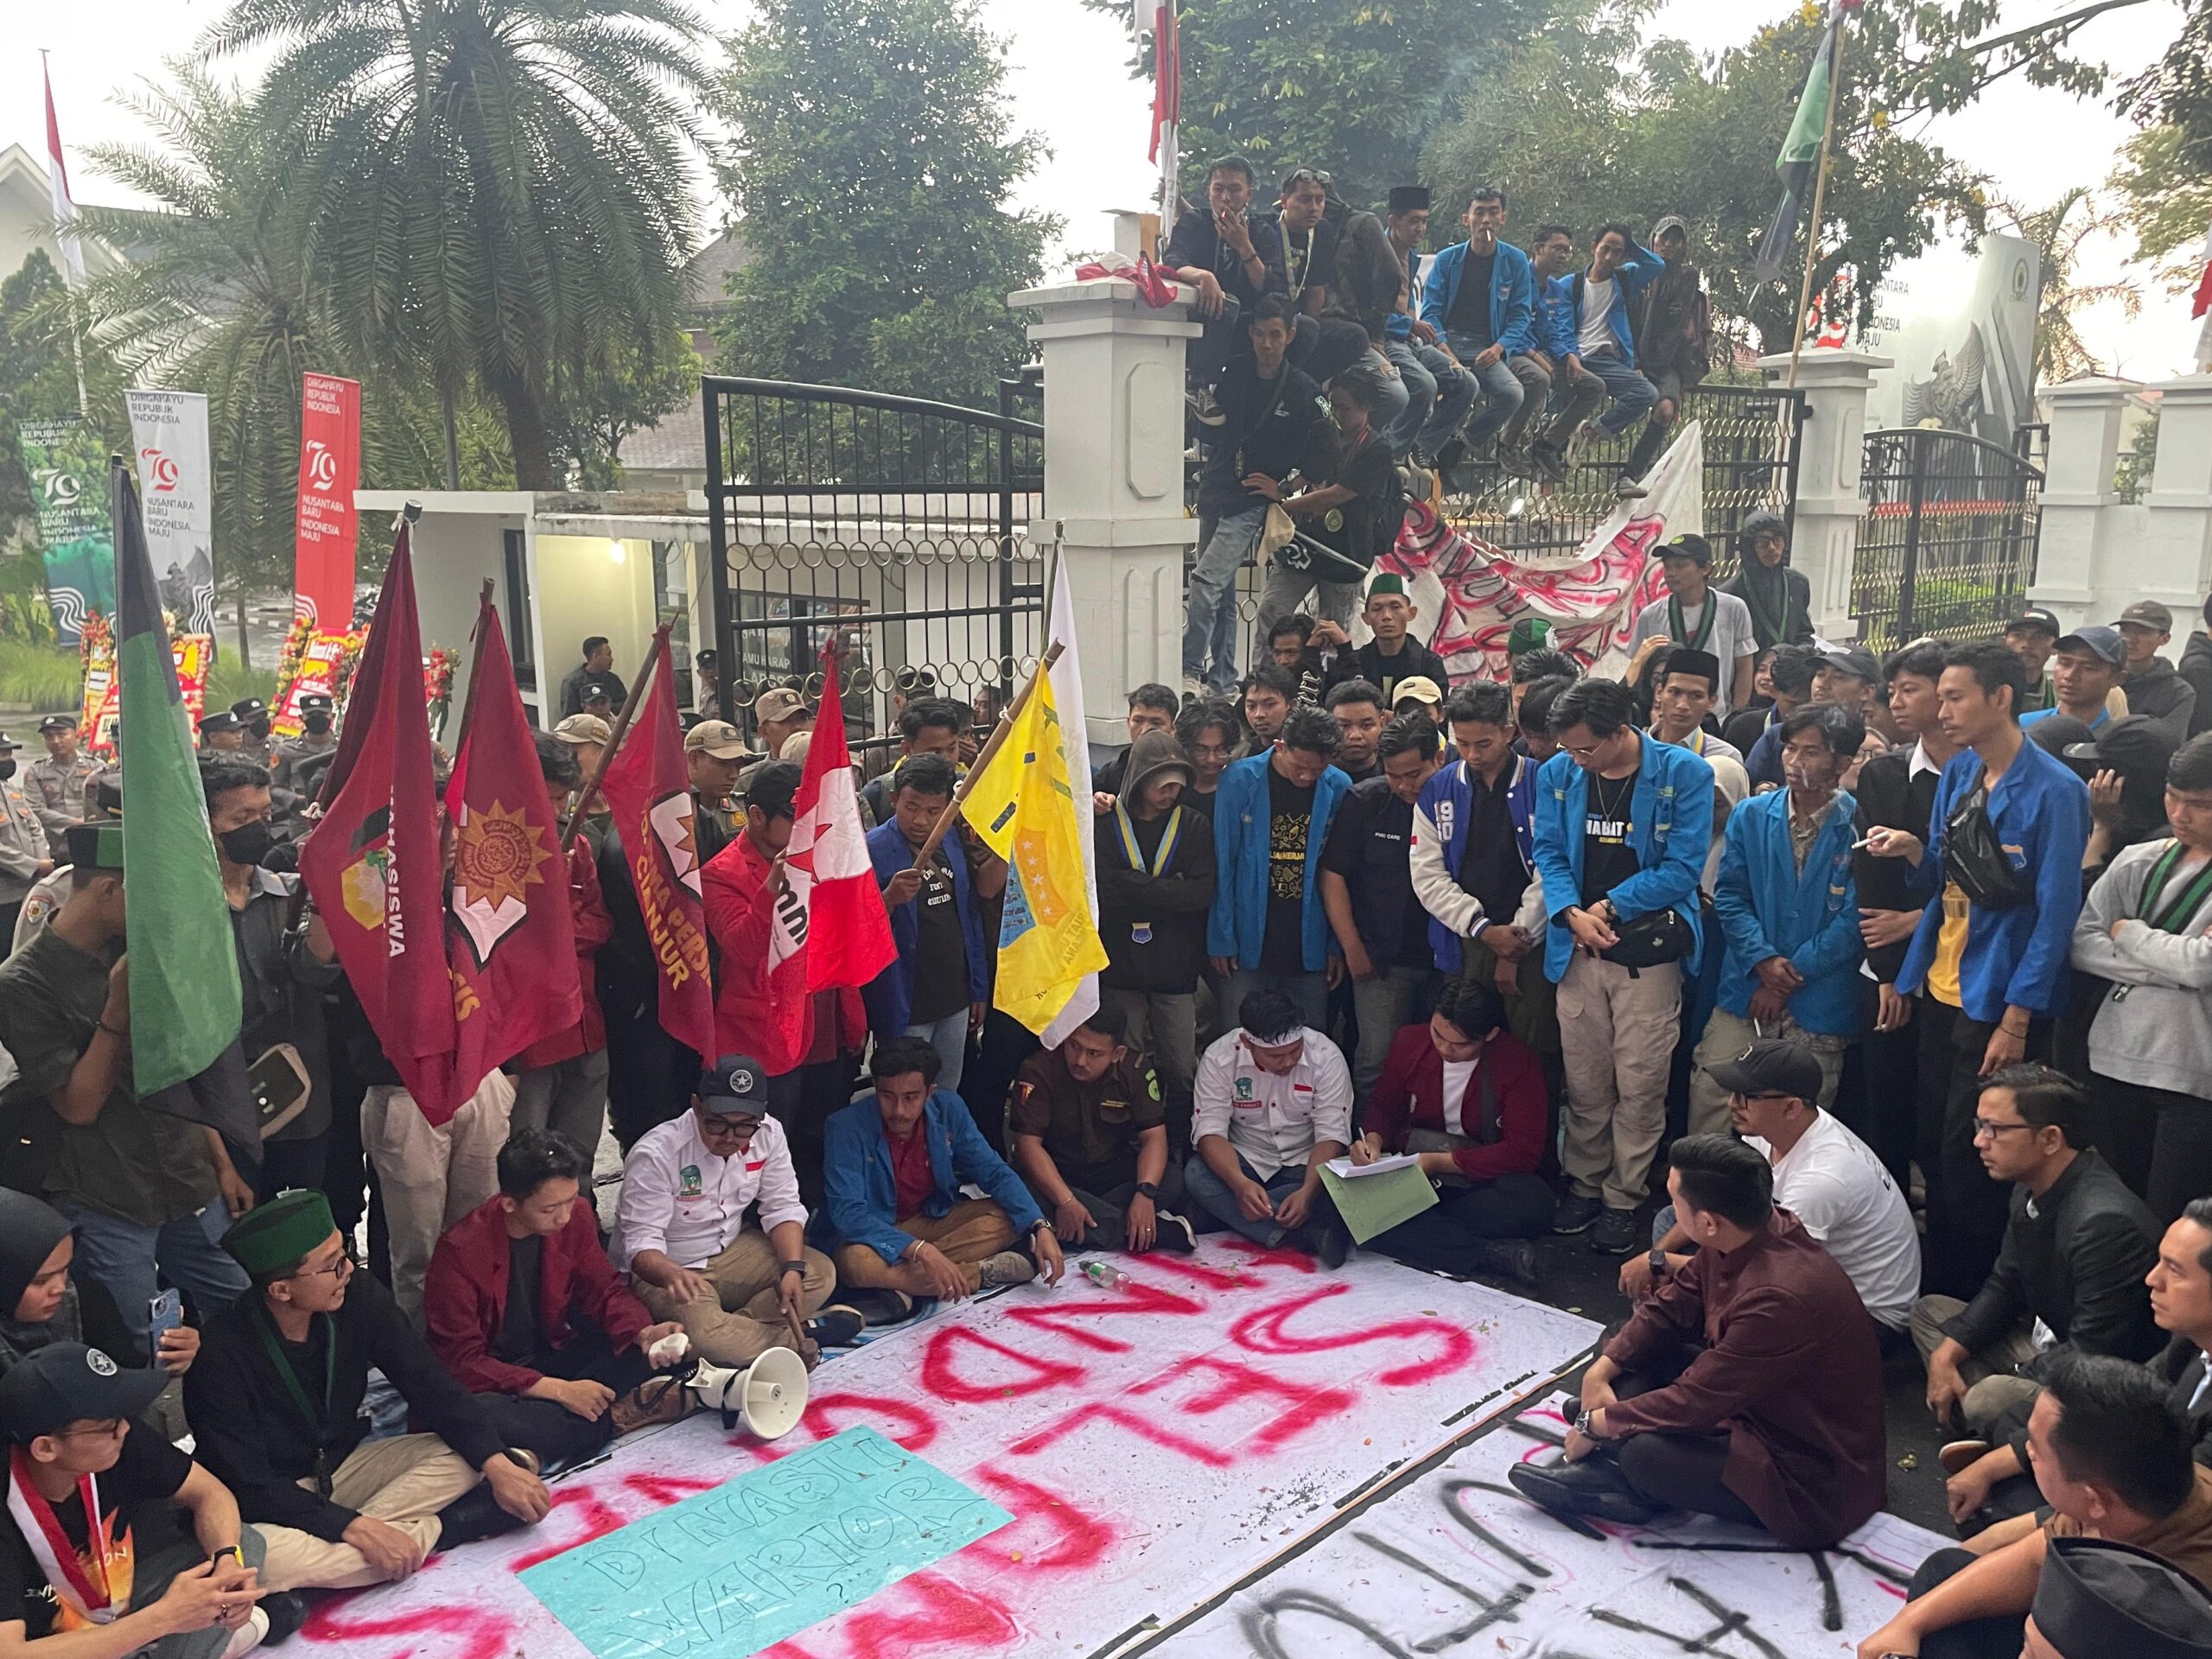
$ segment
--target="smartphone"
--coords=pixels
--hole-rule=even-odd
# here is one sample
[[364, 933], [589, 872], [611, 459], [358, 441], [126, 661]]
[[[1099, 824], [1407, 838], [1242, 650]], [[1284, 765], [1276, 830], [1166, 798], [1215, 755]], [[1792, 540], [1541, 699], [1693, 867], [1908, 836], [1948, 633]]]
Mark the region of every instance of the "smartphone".
[[162, 1338], [168, 1332], [180, 1327], [182, 1323], [181, 1294], [176, 1288], [169, 1288], [149, 1300], [149, 1353], [151, 1364], [158, 1368], [162, 1363], [161, 1346]]
[[257, 1107], [260, 1136], [264, 1140], [289, 1124], [307, 1106], [311, 1085], [304, 1064], [291, 1044], [279, 1044], [264, 1052], [249, 1068], [249, 1084]]

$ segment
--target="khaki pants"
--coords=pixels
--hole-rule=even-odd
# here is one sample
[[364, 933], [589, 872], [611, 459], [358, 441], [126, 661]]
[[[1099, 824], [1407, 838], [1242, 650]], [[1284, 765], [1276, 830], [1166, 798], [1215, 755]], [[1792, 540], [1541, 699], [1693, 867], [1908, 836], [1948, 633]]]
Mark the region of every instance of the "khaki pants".
[[1831, 1110], [1840, 1079], [1844, 1053], [1840, 1045], [1816, 1043], [1789, 1018], [1762, 1027], [1748, 1019], [1716, 1006], [1695, 1052], [1690, 1080], [1688, 1131], [1694, 1135], [1729, 1133], [1728, 1092], [1708, 1075], [1712, 1066], [1737, 1059], [1760, 1036], [1778, 1038], [1803, 1046], [1820, 1064], [1822, 1080], [1817, 1107], [1823, 1111]]
[[[2015, 1373], [2015, 1369], [2037, 1356], [2031, 1322], [2023, 1320], [1980, 1352], [1973, 1354], [1959, 1369], [1969, 1386], [1958, 1408], [1967, 1430], [1977, 1438], [1990, 1439], [1992, 1427], [2003, 1414], [2037, 1393], [2039, 1385]], [[1946, 1338], [1942, 1325], [1965, 1310], [1966, 1303], [1955, 1298], [1932, 1294], [1918, 1298], [1910, 1313], [1910, 1332], [1923, 1363]]]
[[[734, 1367], [746, 1366], [772, 1347], [795, 1345], [779, 1300], [780, 1259], [772, 1240], [760, 1228], [747, 1228], [700, 1269], [711, 1287], [710, 1294], [679, 1303], [669, 1292], [639, 1280], [632, 1287], [657, 1321], [673, 1319], [680, 1323], [700, 1355], [715, 1364]], [[810, 1319], [827, 1300], [836, 1280], [830, 1262], [820, 1251], [806, 1248], [802, 1304], [804, 1316]]]
[[[438, 1512], [476, 1485], [482, 1477], [435, 1434], [416, 1433], [363, 1443], [340, 1465], [332, 1480], [332, 1502], [389, 1524], [414, 1539], [425, 1555], [436, 1546], [441, 1532]], [[351, 1543], [330, 1543], [303, 1531], [257, 1521], [267, 1550], [258, 1581], [265, 1591], [354, 1588], [383, 1582], [383, 1577]]]
[[1675, 963], [1631, 971], [1577, 950], [1559, 985], [1557, 1005], [1567, 1089], [1562, 1167], [1580, 1198], [1599, 1197], [1607, 1209], [1634, 1210], [1646, 1196], [1649, 1175], [1664, 1128], [1671, 1059], [1679, 1033], [1681, 966]]
[[[916, 1239], [931, 1243], [962, 1270], [969, 1294], [979, 1290], [981, 1264], [991, 1256], [1013, 1246], [1017, 1234], [1003, 1210], [994, 1200], [961, 1200], [940, 1220], [920, 1214], [898, 1219], [897, 1227]], [[835, 1255], [836, 1268], [844, 1284], [857, 1288], [899, 1288], [896, 1266], [886, 1263], [874, 1248], [863, 1244], [840, 1245]]]
[[368, 1088], [361, 1107], [363, 1147], [378, 1176], [388, 1228], [392, 1296], [403, 1311], [419, 1328], [427, 1266], [439, 1236], [497, 1192], [496, 1154], [505, 1141], [515, 1091], [512, 1079], [494, 1070], [446, 1125], [432, 1127], [406, 1089], [378, 1084]]

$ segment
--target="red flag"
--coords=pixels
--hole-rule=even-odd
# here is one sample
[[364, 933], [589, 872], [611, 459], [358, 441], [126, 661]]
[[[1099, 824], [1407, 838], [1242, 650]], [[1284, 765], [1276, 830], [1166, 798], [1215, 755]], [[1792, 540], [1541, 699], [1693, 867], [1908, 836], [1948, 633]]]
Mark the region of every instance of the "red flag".
[[2212, 260], [2209, 260], [2194, 294], [2191, 312], [2192, 320], [2204, 316], [2209, 310], [2212, 310]]
[[1154, 34], [1155, 87], [1152, 110], [1149, 160], [1158, 161], [1162, 130], [1179, 123], [1180, 76], [1179, 27], [1174, 9], [1164, 3], [1157, 9]]
[[333, 938], [342, 967], [385, 1052], [434, 1123], [450, 1118], [457, 1102], [437, 1112], [419, 1081], [448, 1070], [456, 1039], [454, 997], [446, 959], [442, 871], [431, 743], [422, 701], [420, 633], [412, 577], [410, 530], [402, 524], [357, 672], [339, 750], [323, 794], [325, 813], [300, 849], [299, 869]]
[[700, 871], [694, 828], [694, 809], [676, 705], [667, 641], [664, 633], [645, 670], [652, 681], [620, 749], [603, 774], [600, 789], [610, 809], [659, 970], [659, 1016], [664, 1029], [707, 1061], [715, 1058], [715, 1021]]
[[348, 632], [352, 624], [355, 574], [355, 493], [359, 474], [360, 429], [360, 384], [350, 379], [312, 372], [303, 375], [301, 448], [296, 494], [295, 615], [314, 618], [321, 632], [335, 635]]
[[835, 649], [824, 649], [823, 695], [794, 806], [794, 829], [785, 855], [786, 887], [805, 917], [802, 937], [785, 949], [788, 931], [781, 908], [771, 951], [778, 959], [803, 944], [807, 953], [807, 987], [810, 991], [865, 985], [879, 975], [896, 956], [887, 918], [861, 824], [842, 708], [839, 664]]
[[525, 1048], [578, 1023], [582, 1007], [566, 860], [497, 611], [486, 601], [480, 606], [466, 718], [445, 800], [454, 841], [447, 936], [457, 1038], [452, 1061], [439, 1085], [440, 1111], [416, 1089], [416, 1098], [433, 1123], [442, 1122], [471, 1096], [489, 1072]]

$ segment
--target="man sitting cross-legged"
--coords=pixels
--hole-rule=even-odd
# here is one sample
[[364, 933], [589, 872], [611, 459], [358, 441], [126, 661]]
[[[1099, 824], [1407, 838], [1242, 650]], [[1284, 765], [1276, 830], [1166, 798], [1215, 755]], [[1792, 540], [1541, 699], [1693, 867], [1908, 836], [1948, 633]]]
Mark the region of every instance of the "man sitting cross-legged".
[[[1047, 1283], [1058, 1283], [1065, 1265], [1058, 1240], [1020, 1179], [984, 1139], [959, 1096], [936, 1085], [940, 1062], [927, 1040], [909, 1037], [878, 1042], [869, 1066], [874, 1092], [831, 1116], [826, 1130], [825, 1169], [829, 1225], [838, 1243], [834, 1255], [842, 1281], [849, 1289], [891, 1292], [893, 1315], [903, 1318], [917, 1298], [956, 1300], [986, 1288], [1029, 1282], [1041, 1269]], [[969, 1182], [983, 1189], [985, 1198], [965, 1199], [959, 1190]]]
[[[253, 1208], [224, 1235], [223, 1246], [251, 1276], [253, 1288], [210, 1326], [183, 1391], [197, 1459], [235, 1494], [245, 1518], [256, 1523], [267, 1547], [260, 1582], [268, 1590], [357, 1587], [406, 1577], [432, 1552], [543, 1519], [550, 1498], [525, 1455], [509, 1453], [483, 1407], [448, 1373], [377, 1279], [355, 1271], [323, 1194], [294, 1191]], [[372, 1440], [362, 1405], [372, 1366], [397, 1388], [425, 1431]]]
[[1542, 1508], [1635, 1525], [1676, 1508], [1766, 1529], [1791, 1548], [1828, 1548], [1883, 1507], [1886, 1453], [1879, 1350], [1851, 1280], [1796, 1219], [1772, 1205], [1772, 1171], [1759, 1152], [1725, 1135], [1688, 1136], [1672, 1147], [1669, 1191], [1696, 1253], [1644, 1302], [1585, 1374], [1581, 1410], [1559, 1464], [1518, 1464], [1509, 1473], [1514, 1485]]
[[[856, 1311], [842, 1306], [824, 1306], [836, 1280], [829, 1258], [804, 1243], [807, 1219], [783, 1126], [768, 1115], [767, 1081], [756, 1060], [737, 1054], [724, 1057], [700, 1077], [690, 1111], [641, 1138], [626, 1162], [611, 1255], [632, 1274], [639, 1298], [654, 1318], [677, 1322], [705, 1359], [721, 1366], [746, 1366], [771, 1347], [800, 1348], [794, 1325], [821, 1347], [849, 1344], [864, 1325]], [[757, 1205], [758, 1226], [745, 1226], [746, 1211]]]
[[1489, 1274], [1509, 1277], [1529, 1287], [1536, 1283], [1536, 1257], [1530, 1240], [1550, 1230], [1554, 1205], [1552, 1192], [1537, 1174], [1548, 1120], [1547, 1085], [1536, 1055], [1504, 1027], [1503, 1000], [1489, 983], [1457, 978], [1444, 984], [1429, 1021], [1398, 1031], [1365, 1112], [1365, 1131], [1349, 1150], [1353, 1164], [1369, 1164], [1382, 1155], [1414, 1153], [1440, 1193], [1438, 1205], [1370, 1239], [1367, 1247], [1421, 1267], [1462, 1275]]
[[1016, 1075], [1007, 1109], [1014, 1161], [1039, 1206], [1050, 1212], [1060, 1243], [1068, 1249], [1189, 1251], [1196, 1247], [1193, 1229], [1180, 1214], [1184, 1181], [1172, 1160], [1161, 1088], [1152, 1066], [1126, 1046], [1121, 1014], [1110, 1005], [1095, 1011], [1058, 1046], [1029, 1057]]
[[659, 1325], [620, 1278], [601, 1244], [592, 1205], [579, 1202], [588, 1166], [577, 1147], [559, 1132], [530, 1128], [512, 1137], [497, 1157], [500, 1192], [442, 1236], [431, 1258], [425, 1288], [426, 1331], [434, 1352], [490, 1413], [505, 1444], [532, 1451], [544, 1464], [576, 1462], [596, 1452], [617, 1433], [682, 1414], [681, 1390], [661, 1391], [652, 1418], [629, 1395], [657, 1369], [646, 1353], [654, 1343], [683, 1329], [673, 1319]]
[[2024, 1514], [1992, 1526], [1961, 1547], [1938, 1550], [1916, 1573], [1906, 1606], [1859, 1645], [1859, 1659], [1900, 1654], [1927, 1659], [2013, 1659], [2023, 1652], [2025, 1623], [2052, 1547], [2058, 1540], [2086, 1537], [2129, 1543], [2202, 1581], [2212, 1572], [2212, 1471], [2192, 1461], [2188, 1428], [2149, 1370], [2109, 1357], [2074, 1352], [2054, 1357], [2028, 1422], [2029, 1460], [2050, 1515]]

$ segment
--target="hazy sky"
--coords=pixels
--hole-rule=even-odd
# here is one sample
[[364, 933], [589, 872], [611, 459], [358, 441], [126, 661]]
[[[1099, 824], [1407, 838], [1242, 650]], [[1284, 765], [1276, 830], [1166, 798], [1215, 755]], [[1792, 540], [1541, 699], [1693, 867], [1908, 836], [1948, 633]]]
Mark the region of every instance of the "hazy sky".
[[[1105, 209], [1142, 205], [1151, 194], [1152, 169], [1144, 159], [1149, 94], [1122, 73], [1128, 37], [1120, 19], [1086, 10], [1075, 0], [982, 0], [991, 27], [1008, 40], [1017, 122], [1043, 135], [1054, 153], [1022, 196], [1065, 217], [1071, 249], [1096, 249], [1109, 240]], [[16, 142], [38, 156], [45, 151], [37, 47], [51, 48], [55, 92], [76, 194], [82, 201], [120, 200], [121, 194], [78, 155], [91, 142], [139, 139], [144, 130], [113, 98], [189, 47], [223, 9], [219, 0], [90, 0], [36, 7], [20, 0], [22, 17], [0, 68], [0, 146]], [[1936, 122], [1929, 135], [1989, 178], [1992, 192], [2035, 208], [2073, 185], [2101, 183], [2132, 128], [2102, 105], [2009, 81], [1964, 114]], [[2150, 288], [2147, 272], [2127, 268], [2128, 243], [2106, 238], [2086, 252], [2080, 276], [2089, 283], [2132, 275], [2146, 281], [2144, 315], [2131, 323], [2114, 305], [2087, 315], [2081, 325], [2089, 347], [2119, 372], [2148, 380], [2185, 371], [2196, 331], [2185, 302]], [[2082, 37], [2082, 48], [2129, 73], [2152, 60], [2178, 30], [2177, 0], [2150, 1], [2098, 19]], [[1753, 19], [1795, 10], [1791, 0], [1715, 5], [1709, 0], [1667, 0], [1653, 27], [1712, 51], [1741, 40]], [[1929, 255], [1900, 270], [1888, 309], [1899, 315], [1954, 311], [1972, 289], [1973, 260], [1956, 247]], [[2012, 0], [2005, 22], [2014, 27], [2066, 10], [2061, 0]], [[696, 0], [719, 27], [734, 27], [746, 15], [742, 0]]]

